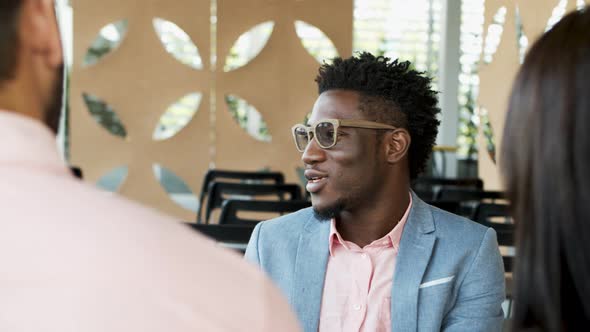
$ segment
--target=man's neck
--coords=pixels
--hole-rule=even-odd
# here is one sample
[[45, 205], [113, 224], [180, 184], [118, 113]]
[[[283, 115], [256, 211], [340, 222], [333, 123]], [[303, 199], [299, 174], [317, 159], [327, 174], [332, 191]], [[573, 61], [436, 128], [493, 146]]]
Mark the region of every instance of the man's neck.
[[398, 223], [404, 215], [410, 203], [409, 188], [397, 191], [391, 195], [381, 195], [379, 200], [375, 201], [371, 206], [362, 207], [353, 211], [342, 211], [336, 221], [336, 226], [339, 233], [344, 240], [352, 242], [356, 244], [361, 248], [387, 235]]
[[35, 95], [31, 93], [35, 91], [35, 89], [28, 85], [24, 79], [15, 79], [13, 80], [0, 82], [0, 109], [17, 113], [38, 120], [42, 119], [41, 107]]

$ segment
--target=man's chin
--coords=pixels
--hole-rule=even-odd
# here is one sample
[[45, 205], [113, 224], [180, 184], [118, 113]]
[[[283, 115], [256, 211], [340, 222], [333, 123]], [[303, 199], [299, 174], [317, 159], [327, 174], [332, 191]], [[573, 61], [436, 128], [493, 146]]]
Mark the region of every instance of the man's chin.
[[338, 217], [343, 209], [343, 205], [342, 202], [336, 202], [330, 205], [324, 206], [320, 204], [313, 204], [313, 210], [315, 218], [321, 221], [328, 221]]

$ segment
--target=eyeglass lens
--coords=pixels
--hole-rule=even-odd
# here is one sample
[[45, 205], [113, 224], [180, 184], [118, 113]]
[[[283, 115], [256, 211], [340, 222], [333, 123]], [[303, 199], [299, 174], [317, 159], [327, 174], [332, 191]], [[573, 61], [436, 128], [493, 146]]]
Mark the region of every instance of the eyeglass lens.
[[[315, 127], [316, 140], [322, 148], [328, 148], [334, 145], [336, 140], [334, 126], [331, 122], [319, 122]], [[300, 151], [306, 150], [305, 149], [310, 140], [308, 133], [305, 127], [302, 126], [295, 128], [295, 135], [297, 147]]]

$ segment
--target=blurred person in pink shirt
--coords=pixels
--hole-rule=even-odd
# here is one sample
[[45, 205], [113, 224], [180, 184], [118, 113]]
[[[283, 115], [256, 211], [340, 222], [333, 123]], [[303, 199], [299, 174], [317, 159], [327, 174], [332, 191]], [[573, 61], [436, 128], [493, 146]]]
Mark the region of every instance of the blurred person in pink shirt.
[[62, 100], [63, 59], [53, 0], [1, 0], [0, 5], [0, 184], [1, 220], [0, 245], [0, 331], [177, 331], [298, 331], [296, 319], [279, 293], [263, 275], [237, 256], [225, 251], [171, 218], [81, 182], [72, 176], [57, 152], [55, 136]]

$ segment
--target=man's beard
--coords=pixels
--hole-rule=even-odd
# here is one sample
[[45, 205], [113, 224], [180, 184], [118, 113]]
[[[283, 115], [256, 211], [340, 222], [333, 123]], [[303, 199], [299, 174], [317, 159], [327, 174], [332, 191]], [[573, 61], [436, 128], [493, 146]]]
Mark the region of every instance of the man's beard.
[[333, 204], [332, 205], [327, 207], [320, 210], [313, 206], [313, 210], [315, 218], [320, 221], [328, 221], [338, 217], [340, 214], [344, 209], [345, 205], [343, 201], [339, 200]]
[[48, 102], [45, 107], [44, 112], [44, 122], [53, 132], [57, 134], [62, 111], [64, 88], [63, 84], [64, 74], [64, 68], [63, 63], [57, 70], [52, 94], [51, 94]]

